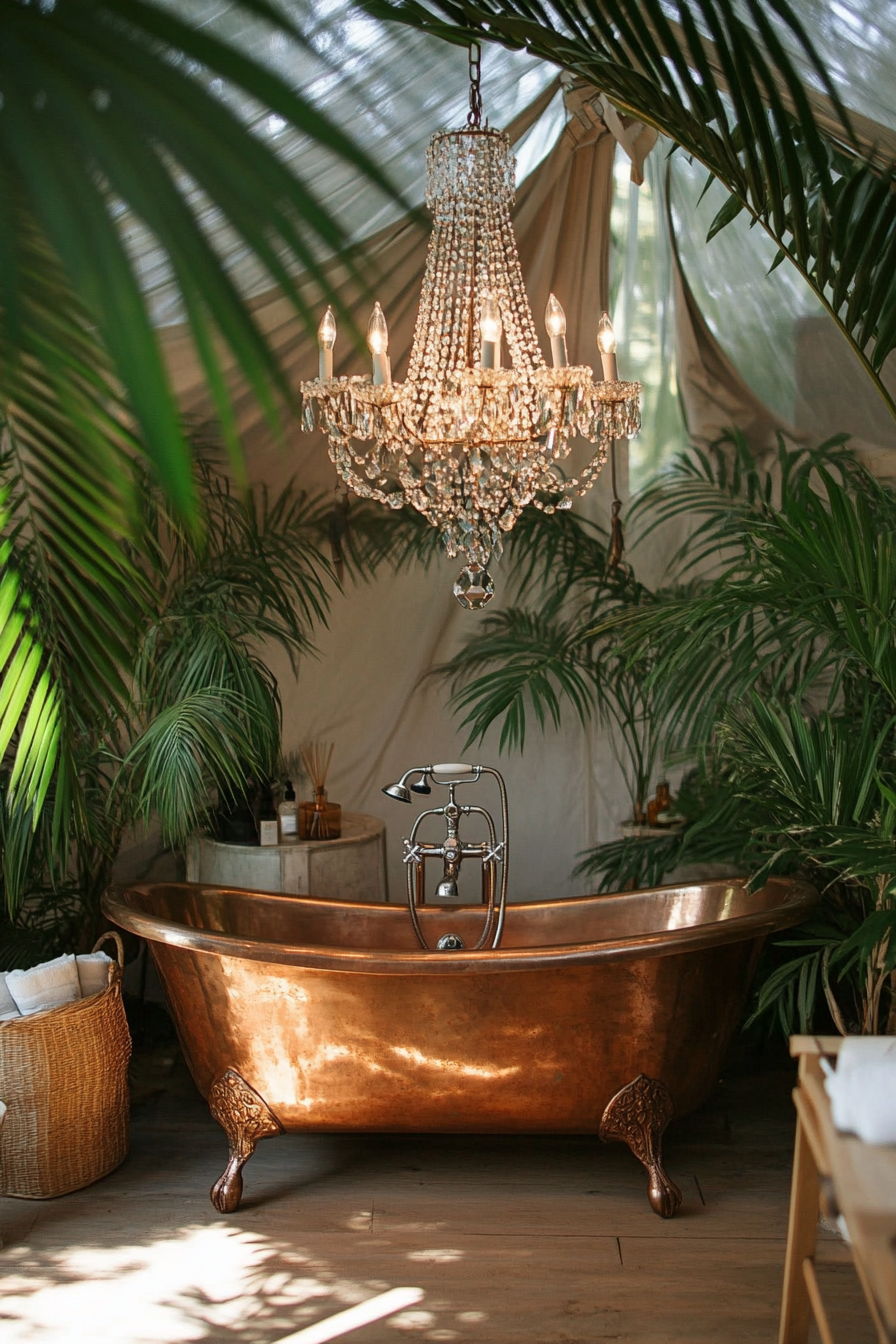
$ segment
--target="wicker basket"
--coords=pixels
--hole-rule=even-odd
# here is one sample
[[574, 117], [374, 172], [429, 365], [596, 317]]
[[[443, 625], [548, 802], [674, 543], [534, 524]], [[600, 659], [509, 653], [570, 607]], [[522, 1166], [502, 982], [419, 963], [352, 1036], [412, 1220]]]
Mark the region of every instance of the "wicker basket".
[[94, 950], [110, 937], [117, 943], [118, 959], [111, 972], [109, 987], [101, 993], [37, 1014], [0, 1023], [0, 1098], [7, 1106], [6, 1122], [0, 1131], [0, 1194], [25, 1198], [51, 1198], [83, 1188], [114, 1170], [127, 1155], [129, 1131], [129, 1099], [127, 1073], [131, 1044], [121, 994], [123, 947], [119, 934], [109, 932], [99, 940]]

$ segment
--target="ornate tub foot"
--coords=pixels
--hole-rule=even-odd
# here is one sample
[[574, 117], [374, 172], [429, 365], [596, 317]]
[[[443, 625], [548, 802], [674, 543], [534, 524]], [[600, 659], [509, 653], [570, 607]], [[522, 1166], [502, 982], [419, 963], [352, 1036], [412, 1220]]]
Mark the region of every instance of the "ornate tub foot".
[[648, 1197], [655, 1213], [664, 1218], [671, 1218], [681, 1205], [683, 1195], [667, 1175], [663, 1167], [661, 1138], [674, 1113], [674, 1105], [670, 1092], [662, 1083], [643, 1074], [618, 1091], [605, 1108], [599, 1128], [599, 1138], [606, 1143], [613, 1140], [625, 1142], [647, 1170], [649, 1177]]
[[280, 1133], [282, 1128], [264, 1101], [235, 1070], [229, 1069], [212, 1086], [208, 1099], [211, 1115], [225, 1130], [229, 1143], [229, 1159], [223, 1174], [211, 1189], [210, 1198], [216, 1209], [223, 1214], [237, 1211], [243, 1191], [242, 1168], [252, 1155], [259, 1140]]

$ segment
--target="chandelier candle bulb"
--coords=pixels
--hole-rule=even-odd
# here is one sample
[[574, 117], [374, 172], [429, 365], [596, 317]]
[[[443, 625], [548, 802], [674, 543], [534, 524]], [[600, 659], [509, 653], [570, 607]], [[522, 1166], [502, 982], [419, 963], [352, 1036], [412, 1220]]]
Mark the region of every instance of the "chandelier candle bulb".
[[551, 343], [552, 362], [554, 368], [563, 368], [568, 367], [568, 360], [566, 340], [566, 319], [564, 310], [553, 293], [551, 293], [545, 311], [545, 324]]
[[603, 312], [598, 326], [597, 341], [601, 357], [603, 381], [618, 381], [618, 367], [616, 353], [616, 338], [614, 328], [607, 312]]
[[337, 332], [336, 323], [331, 307], [328, 307], [322, 319], [318, 329], [319, 359], [319, 376], [321, 380], [329, 380], [333, 378], [333, 353]]
[[373, 357], [373, 386], [387, 386], [391, 384], [391, 369], [388, 354], [388, 328], [380, 305], [377, 301], [368, 324], [367, 343]]
[[484, 370], [500, 367], [500, 344], [502, 336], [502, 325], [499, 308], [496, 300], [491, 296], [486, 296], [482, 301], [480, 318], [481, 350], [480, 367]]

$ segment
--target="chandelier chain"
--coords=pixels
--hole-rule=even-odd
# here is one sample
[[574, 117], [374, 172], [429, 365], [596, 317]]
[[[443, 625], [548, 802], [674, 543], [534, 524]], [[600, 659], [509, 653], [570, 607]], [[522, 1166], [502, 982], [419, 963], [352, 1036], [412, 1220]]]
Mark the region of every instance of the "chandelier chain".
[[471, 42], [469, 49], [470, 105], [467, 121], [467, 126], [472, 129], [480, 129], [482, 122], [481, 72], [481, 45], [477, 42]]

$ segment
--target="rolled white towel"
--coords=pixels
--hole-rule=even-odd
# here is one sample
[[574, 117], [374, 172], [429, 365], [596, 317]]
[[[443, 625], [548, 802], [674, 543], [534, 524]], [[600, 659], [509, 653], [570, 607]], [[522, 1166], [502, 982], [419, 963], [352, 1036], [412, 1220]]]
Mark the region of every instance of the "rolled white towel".
[[80, 998], [81, 993], [76, 960], [73, 954], [65, 954], [28, 970], [15, 970], [8, 973], [6, 980], [8, 990], [23, 1016], [53, 1008]]
[[896, 1038], [891, 1036], [879, 1037], [856, 1037], [845, 1038], [839, 1053], [836, 1070], [827, 1067], [825, 1086], [832, 1103], [832, 1115], [836, 1129], [855, 1133], [865, 1142], [875, 1144], [896, 1144]]
[[113, 961], [105, 952], [97, 951], [90, 954], [80, 954], [76, 958], [81, 997], [85, 998], [101, 992], [108, 987], [110, 970]]
[[8, 973], [0, 972], [0, 1022], [21, 1015], [18, 1008], [7, 987], [6, 981]]

